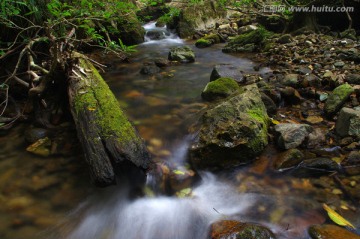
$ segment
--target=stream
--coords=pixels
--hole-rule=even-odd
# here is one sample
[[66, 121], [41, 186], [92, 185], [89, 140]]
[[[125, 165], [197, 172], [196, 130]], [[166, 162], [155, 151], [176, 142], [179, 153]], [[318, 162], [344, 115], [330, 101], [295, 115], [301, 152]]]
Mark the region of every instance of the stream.
[[[271, 229], [279, 239], [308, 239], [307, 230], [309, 225], [322, 223], [326, 220], [325, 215], [321, 210], [322, 194], [312, 187], [307, 178], [296, 178], [283, 174], [277, 174], [266, 168], [279, 152], [270, 145], [254, 164], [228, 171], [213, 173], [199, 172], [201, 180], [193, 186], [190, 197], [179, 198], [175, 196], [155, 195], [133, 198], [129, 196], [128, 182], [104, 189], [93, 188], [88, 182], [88, 177], [82, 156], [40, 159], [23, 151], [24, 143], [20, 140], [25, 128], [19, 126], [6, 137], [0, 136], [1, 148], [0, 170], [2, 174], [0, 181], [7, 192], [2, 191], [1, 198], [5, 203], [6, 197], [13, 198], [15, 206], [10, 208], [8, 202], [1, 206], [0, 237], [4, 239], [38, 238], [61, 239], [207, 239], [211, 223], [221, 219], [230, 219], [261, 224]], [[246, 73], [255, 73], [253, 67], [258, 64], [239, 55], [225, 54], [221, 52], [222, 44], [203, 49], [195, 48], [193, 42], [181, 40], [175, 34], [165, 33], [166, 38], [161, 40], [148, 40], [137, 47], [137, 52], [132, 54], [131, 63], [112, 62], [111, 68], [103, 75], [125, 111], [145, 140], [155, 162], [165, 162], [176, 167], [186, 167], [186, 153], [191, 141], [194, 126], [202, 111], [208, 107], [201, 99], [200, 94], [208, 81], [214, 64], [229, 63], [239, 67]], [[154, 76], [139, 74], [144, 62], [159, 58], [167, 58], [170, 46], [189, 45], [195, 51], [196, 57], [195, 63], [168, 66]], [[37, 174], [40, 179], [55, 181], [40, 190], [18, 186], [30, 182], [37, 182]], [[144, 26], [146, 30], [152, 30], [156, 27], [152, 23]], [[256, 73], [263, 74], [271, 69], [262, 68]], [[62, 167], [66, 170], [48, 170], [56, 166]], [[151, 174], [148, 178], [148, 185], [154, 183]], [[5, 137], [15, 139], [10, 146]], [[164, 27], [155, 30], [165, 31]], [[51, 177], [62, 178], [57, 181]], [[51, 167], [49, 162], [56, 165]]]

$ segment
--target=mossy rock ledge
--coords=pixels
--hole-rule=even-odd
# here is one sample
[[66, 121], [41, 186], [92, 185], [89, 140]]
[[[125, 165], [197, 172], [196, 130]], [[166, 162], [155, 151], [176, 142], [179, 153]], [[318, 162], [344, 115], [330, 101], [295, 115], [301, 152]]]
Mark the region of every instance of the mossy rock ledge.
[[190, 159], [192, 164], [197, 168], [205, 168], [209, 169], [226, 168], [250, 162], [258, 155], [259, 155], [268, 143], [268, 139], [267, 134], [268, 130], [269, 118], [267, 114], [266, 109], [261, 99], [261, 95], [256, 85], [252, 84], [244, 87], [244, 93], [235, 95], [221, 102], [205, 112], [201, 118], [201, 124], [199, 134], [197, 138], [190, 148]]
[[132, 184], [145, 183], [146, 172], [150, 163], [150, 156], [143, 141], [139, 136], [136, 130], [121, 109], [117, 100], [107, 85], [94, 66], [82, 55], [78, 53], [74, 53], [70, 67], [69, 88], [68, 88], [70, 107], [76, 125], [78, 137], [83, 147], [85, 157], [90, 168], [90, 174], [94, 184], [98, 186], [107, 186], [116, 183], [116, 176], [123, 176], [128, 177]]

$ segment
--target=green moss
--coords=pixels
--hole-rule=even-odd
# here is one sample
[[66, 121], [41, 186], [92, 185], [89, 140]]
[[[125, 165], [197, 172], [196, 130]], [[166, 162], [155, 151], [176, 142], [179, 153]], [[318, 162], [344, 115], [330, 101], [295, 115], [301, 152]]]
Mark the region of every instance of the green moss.
[[77, 114], [84, 111], [93, 111], [95, 114], [95, 119], [101, 130], [100, 134], [103, 137], [116, 137], [119, 142], [126, 144], [139, 138], [136, 133], [132, 125], [122, 111], [117, 100], [101, 76], [93, 65], [80, 57], [80, 67], [87, 69], [91, 69], [91, 73], [87, 73], [86, 79], [81, 79], [87, 82], [89, 78], [92, 81], [91, 84], [86, 86], [87, 93], [79, 91], [75, 99], [75, 109]]
[[260, 123], [262, 127], [258, 127], [261, 129], [257, 136], [258, 137], [253, 137], [249, 143], [250, 148], [255, 152], [260, 152], [268, 142], [267, 139], [268, 138], [267, 131], [269, 123], [270, 122], [265, 107], [261, 107], [259, 106], [258, 108], [254, 107], [250, 109], [246, 112], [252, 120], [256, 121], [259, 125]]
[[231, 42], [237, 44], [243, 45], [250, 44], [261, 44], [265, 39], [271, 35], [266, 29], [260, 27], [260, 28], [257, 29], [250, 32], [239, 35], [232, 40]]
[[199, 48], [203, 48], [208, 47], [212, 45], [211, 41], [207, 40], [203, 38], [202, 38], [198, 40], [197, 40], [195, 44], [195, 46]]
[[224, 98], [236, 92], [240, 92], [240, 88], [239, 86], [235, 80], [231, 78], [222, 77], [214, 81], [208, 83], [202, 93], [202, 97], [206, 100], [213, 100], [219, 98]]
[[329, 96], [326, 102], [325, 107], [325, 112], [330, 116], [338, 112], [342, 106], [346, 101], [350, 95], [350, 94], [354, 92], [354, 89], [348, 84], [343, 84], [334, 89], [332, 93]]

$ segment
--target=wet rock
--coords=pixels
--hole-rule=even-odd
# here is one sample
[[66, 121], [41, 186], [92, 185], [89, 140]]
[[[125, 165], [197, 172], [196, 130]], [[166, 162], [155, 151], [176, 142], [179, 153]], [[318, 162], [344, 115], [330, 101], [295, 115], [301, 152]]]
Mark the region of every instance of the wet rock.
[[323, 225], [314, 225], [309, 228], [308, 232], [312, 239], [360, 239], [360, 236], [353, 233], [341, 227], [334, 225], [327, 224]]
[[356, 35], [356, 30], [354, 29], [346, 29], [346, 30], [340, 33], [340, 37], [343, 38], [347, 38], [355, 41], [357, 40]]
[[315, 75], [313, 74], [311, 74], [304, 77], [304, 79], [303, 84], [308, 85], [312, 87], [319, 88], [322, 86], [321, 83], [321, 79]]
[[255, 84], [244, 87], [245, 92], [234, 96], [218, 104], [205, 112], [201, 119], [202, 124], [199, 132], [199, 136], [193, 144], [190, 150], [190, 156], [192, 164], [200, 168], [206, 168], [229, 167], [252, 161], [264, 148], [268, 142], [267, 137], [268, 123], [269, 119], [266, 112], [266, 109], [261, 99], [261, 96]]
[[298, 87], [299, 83], [299, 75], [297, 74], [287, 74], [282, 81], [282, 84], [286, 86], [295, 87], [295, 88]]
[[160, 72], [162, 70], [159, 67], [152, 63], [145, 63], [140, 72], [141, 74], [148, 75], [154, 75]]
[[155, 65], [158, 67], [166, 67], [170, 65], [170, 63], [168, 59], [162, 58], [158, 58], [154, 60]]
[[280, 148], [287, 149], [295, 148], [301, 145], [302, 143], [305, 139], [312, 131], [313, 130], [311, 126], [306, 124], [296, 124], [286, 123], [282, 123], [275, 126], [275, 130], [278, 134], [277, 144]]
[[299, 66], [297, 70], [296, 68], [296, 72], [302, 75], [307, 75], [311, 73], [313, 71], [308, 67], [300, 66], [300, 68]]
[[168, 59], [172, 61], [178, 61], [184, 63], [190, 63], [195, 61], [195, 54], [193, 50], [190, 47], [186, 46], [181, 47], [181, 46], [179, 47], [175, 47], [171, 48], [168, 57]]
[[309, 134], [307, 144], [308, 148], [315, 148], [326, 143], [326, 139], [325, 135], [327, 131], [322, 130], [324, 129], [318, 128], [316, 128]]
[[276, 42], [281, 44], [285, 44], [290, 43], [292, 42], [292, 38], [290, 34], [284, 34], [286, 35], [282, 35]]
[[240, 83], [244, 83], [245, 81], [244, 75], [242, 73], [239, 68], [234, 66], [230, 64], [217, 64], [213, 69], [210, 77], [210, 81], [213, 81], [217, 79], [222, 77], [231, 78], [235, 80], [236, 82]]
[[350, 74], [346, 76], [346, 80], [349, 84], [353, 84], [360, 85], [360, 74]]
[[341, 165], [346, 173], [349, 175], [360, 175], [360, 151], [352, 151], [348, 156], [346, 159], [341, 162]]
[[261, 98], [266, 108], [268, 115], [272, 115], [276, 114], [277, 110], [277, 107], [273, 100], [268, 96], [266, 94], [262, 93], [261, 94]]
[[243, 26], [238, 29], [238, 33], [241, 34], [248, 33], [250, 32], [258, 29], [258, 27], [254, 25], [245, 25], [247, 26]]
[[355, 136], [360, 137], [360, 110], [355, 110], [350, 108], [344, 107], [340, 112], [339, 116], [336, 122], [336, 130], [337, 134], [343, 137], [350, 135], [351, 136]]
[[225, 98], [237, 92], [239, 92], [240, 88], [236, 81], [231, 78], [227, 78], [223, 77], [213, 81], [209, 82], [206, 86], [201, 95], [204, 100], [212, 101], [221, 98]]
[[155, 30], [150, 30], [146, 32], [146, 36], [145, 37], [151, 40], [161, 40], [166, 38], [169, 33], [168, 34], [164, 28], [164, 30], [160, 30], [154, 29]]
[[349, 49], [341, 51], [341, 53], [339, 53], [338, 58], [343, 59], [341, 60], [353, 61], [357, 63], [359, 63], [360, 61], [360, 55], [358, 50], [354, 48], [350, 49]]
[[267, 228], [261, 225], [249, 223], [242, 223], [237, 221], [231, 220], [224, 220], [220, 221], [214, 222], [211, 226], [209, 239], [276, 239], [275, 235]]
[[301, 97], [298, 91], [292, 87], [287, 87], [280, 89], [280, 92], [282, 97], [285, 101], [286, 103], [295, 104], [299, 104], [301, 100]]
[[274, 168], [278, 170], [290, 168], [297, 166], [300, 162], [301, 163], [304, 157], [304, 155], [300, 150], [296, 149], [290, 149], [280, 154], [276, 160], [274, 162]]
[[34, 143], [40, 139], [44, 138], [50, 135], [47, 129], [39, 128], [31, 128], [27, 130], [26, 130], [25, 134], [25, 138], [27, 142], [32, 143]]
[[329, 158], [321, 157], [323, 158], [316, 158], [304, 160], [301, 164], [299, 168], [302, 172], [304, 168], [305, 169], [309, 172], [314, 171], [314, 173], [327, 173], [337, 171], [339, 170], [339, 165], [333, 160]]
[[346, 64], [342, 61], [338, 61], [334, 63], [334, 66], [337, 68], [343, 68], [345, 65]]
[[343, 84], [334, 89], [332, 93], [331, 93], [326, 101], [324, 109], [326, 114], [329, 116], [331, 116], [337, 113], [344, 104], [349, 97], [352, 92], [353, 94], [354, 89], [348, 84]]

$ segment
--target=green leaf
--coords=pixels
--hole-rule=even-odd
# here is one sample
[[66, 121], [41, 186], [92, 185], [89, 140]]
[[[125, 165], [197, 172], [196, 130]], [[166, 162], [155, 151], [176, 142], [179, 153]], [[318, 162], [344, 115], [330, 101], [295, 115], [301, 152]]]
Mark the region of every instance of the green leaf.
[[176, 170], [178, 169], [174, 170], [173, 169], [173, 173], [177, 175], [185, 175], [185, 172], [184, 172], [180, 170]]

